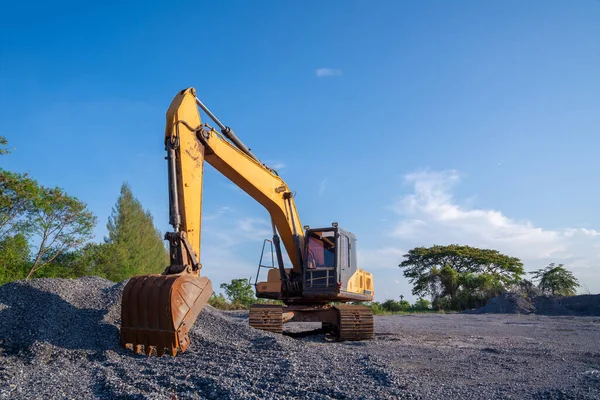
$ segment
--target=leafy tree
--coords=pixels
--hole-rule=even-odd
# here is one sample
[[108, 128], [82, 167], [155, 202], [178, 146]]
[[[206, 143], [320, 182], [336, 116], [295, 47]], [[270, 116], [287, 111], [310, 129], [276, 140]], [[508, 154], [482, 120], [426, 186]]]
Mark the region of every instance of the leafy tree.
[[149, 211], [144, 210], [139, 200], [135, 198], [128, 184], [124, 183], [121, 188], [120, 195], [107, 224], [109, 235], [105, 240], [107, 244], [113, 245], [107, 253], [108, 248], [99, 249], [105, 262], [99, 263], [106, 268], [105, 275], [111, 279], [123, 279], [138, 274], [148, 274], [162, 272], [168, 264], [168, 256], [161, 233], [154, 226], [152, 216]]
[[381, 303], [381, 307], [386, 311], [391, 312], [396, 312], [409, 311], [410, 309], [410, 304], [408, 301], [402, 300], [398, 301], [391, 299], [389, 299]]
[[[82, 253], [80, 249], [73, 251], [65, 251], [56, 256], [50, 261], [46, 262], [43, 268], [34, 273], [36, 278], [74, 278], [87, 275], [82, 271], [81, 258]], [[47, 258], [52, 257], [54, 251], [50, 251], [44, 256], [42, 261], [46, 261]]]
[[23, 279], [26, 275], [30, 265], [30, 251], [27, 239], [24, 234], [17, 234], [13, 236], [7, 236], [0, 240], [0, 285], [14, 280]]
[[[36, 277], [67, 278], [74, 278], [84, 276], [100, 276], [105, 278], [109, 278], [106, 273], [107, 270], [111, 271], [115, 269], [109, 267], [111, 262], [116, 259], [114, 250], [110, 244], [87, 243], [86, 245], [78, 249], [62, 253], [46, 264], [45, 267], [36, 273]], [[126, 278], [118, 276], [116, 280], [122, 280]]]
[[33, 203], [33, 208], [28, 214], [28, 218], [25, 225], [25, 229], [36, 237], [38, 244], [36, 254], [30, 270], [25, 279], [29, 279], [39, 270], [50, 263], [66, 251], [77, 249], [92, 237], [92, 231], [96, 222], [96, 217], [86, 208], [86, 204], [67, 194], [59, 188], [48, 189], [42, 187], [38, 196]]
[[232, 303], [228, 302], [224, 295], [221, 293], [219, 294], [213, 293], [208, 302], [208, 304], [218, 309], [223, 310], [236, 310], [247, 309], [248, 307], [243, 305], [239, 303]]
[[397, 302], [398, 306], [398, 307], [400, 310], [401, 311], [409, 311], [411, 306], [410, 307], [410, 303], [406, 300], [401, 300]]
[[430, 301], [427, 300], [422, 298], [419, 298], [412, 307], [413, 310], [420, 311], [424, 311], [429, 310], [431, 309], [431, 305]]
[[[0, 147], [0, 155], [4, 154], [8, 154], [12, 151], [8, 148], [4, 147]], [[4, 136], [0, 136], [0, 146], [5, 146], [9, 143], [8, 142]]]
[[0, 169], [0, 238], [9, 234], [22, 231], [24, 226], [24, 220], [27, 219], [27, 215], [33, 211], [35, 203], [39, 198], [42, 192], [41, 188], [35, 180], [29, 178], [27, 174], [20, 174]]
[[249, 280], [244, 278], [245, 279], [233, 279], [230, 284], [222, 283], [220, 286], [220, 288], [224, 289], [227, 297], [233, 304], [239, 304], [248, 307], [257, 301], [254, 296], [254, 292], [250, 283]]
[[378, 315], [383, 314], [387, 311], [382, 307], [381, 303], [374, 301], [367, 303], [355, 303], [353, 304], [363, 305], [371, 309], [371, 310], [374, 315]]
[[495, 250], [456, 245], [442, 246], [437, 245], [428, 248], [418, 247], [411, 250], [404, 256], [405, 260], [398, 266], [404, 269], [404, 275], [413, 285], [412, 294], [421, 297], [430, 296], [435, 307], [441, 309], [453, 308], [462, 309], [483, 304], [490, 298], [500, 293], [508, 286], [520, 281], [524, 273], [523, 264], [518, 258], [506, 256]]
[[79, 268], [83, 271], [85, 271], [84, 275], [91, 275], [103, 277], [112, 281], [119, 282], [136, 274], [123, 267], [123, 263], [128, 257], [127, 249], [114, 243], [89, 243], [83, 248], [80, 260]]
[[574, 277], [573, 273], [569, 271], [561, 263], [557, 266], [553, 263], [551, 263], [545, 268], [537, 270], [531, 273], [533, 275], [533, 279], [539, 281], [538, 286], [542, 293], [554, 295], [567, 296], [571, 296], [576, 294], [576, 289], [580, 287], [578, 280]]

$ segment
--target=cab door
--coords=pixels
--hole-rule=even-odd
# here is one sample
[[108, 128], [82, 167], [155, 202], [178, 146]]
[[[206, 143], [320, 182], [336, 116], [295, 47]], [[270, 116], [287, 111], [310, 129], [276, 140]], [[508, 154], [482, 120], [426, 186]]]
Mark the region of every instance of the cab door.
[[342, 288], [346, 288], [348, 281], [352, 274], [351, 269], [350, 257], [351, 251], [351, 243], [350, 239], [344, 232], [340, 230], [338, 237], [338, 282], [342, 283]]

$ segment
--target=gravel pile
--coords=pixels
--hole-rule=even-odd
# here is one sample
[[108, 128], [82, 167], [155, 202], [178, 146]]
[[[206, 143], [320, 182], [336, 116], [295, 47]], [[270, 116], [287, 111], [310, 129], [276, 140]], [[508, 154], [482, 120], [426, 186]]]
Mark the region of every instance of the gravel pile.
[[529, 314], [575, 316], [600, 316], [600, 295], [588, 295], [564, 297], [541, 296], [529, 297], [525, 297], [516, 293], [504, 293], [489, 300], [485, 306], [478, 309], [465, 311], [469, 314], [501, 313], [512, 314]]
[[491, 313], [522, 314], [530, 314], [535, 312], [535, 307], [529, 299], [514, 293], [504, 293], [489, 300], [485, 306], [475, 310], [469, 310], [465, 313], [472, 313], [476, 314]]
[[0, 287], [0, 398], [20, 399], [57, 398], [153, 399], [222, 398], [310, 398], [314, 399], [363, 398], [463, 398], [598, 398], [600, 394], [600, 319], [554, 320], [537, 320], [548, 317], [529, 316], [535, 320], [506, 320], [509, 316], [463, 315], [428, 315], [376, 317], [376, 340], [365, 342], [330, 343], [322, 334], [296, 338], [254, 330], [247, 326], [247, 312], [222, 312], [207, 306], [190, 332], [192, 343], [186, 353], [177, 357], [149, 357], [134, 354], [120, 347], [118, 325], [120, 298], [124, 283], [116, 284], [100, 278], [81, 278], [76, 280], [44, 279], [7, 284]]
[[[207, 306], [190, 332], [192, 344], [186, 353], [177, 357], [150, 358], [128, 352], [119, 346], [118, 320], [120, 311], [120, 296], [124, 286], [99, 278], [83, 278], [78, 280], [46, 279], [11, 283], [0, 287], [0, 338], [4, 361], [0, 373], [0, 395], [11, 398], [90, 397], [116, 398], [127, 395], [136, 398], [167, 398], [174, 395], [181, 398], [268, 398], [276, 396], [326, 398], [341, 398], [346, 393], [363, 393], [368, 397], [401, 396], [394, 373], [385, 369], [375, 356], [340, 351], [324, 342], [316, 344], [253, 329], [237, 314], [228, 315]], [[360, 348], [362, 343], [348, 345]]]

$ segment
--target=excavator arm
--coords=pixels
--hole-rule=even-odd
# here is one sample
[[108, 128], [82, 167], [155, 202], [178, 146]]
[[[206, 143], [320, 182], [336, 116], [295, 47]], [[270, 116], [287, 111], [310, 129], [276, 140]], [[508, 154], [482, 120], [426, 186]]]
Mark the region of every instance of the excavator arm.
[[[168, 109], [165, 136], [169, 176], [170, 223], [174, 230], [164, 236], [169, 241], [170, 264], [161, 275], [145, 275], [132, 278], [125, 287], [122, 300], [121, 343], [141, 353], [142, 345], [146, 354], [151, 354], [155, 348], [158, 355], [162, 355], [165, 349], [175, 356], [178, 350], [184, 351], [189, 344], [188, 331], [212, 294], [210, 279], [200, 276], [202, 182], [203, 182], [204, 160], [266, 208], [271, 217], [275, 245], [282, 284], [282, 291], [298, 290], [290, 278], [291, 273], [300, 274], [304, 244], [304, 232], [296, 208], [292, 192], [275, 171], [264, 164], [236, 137], [232, 130], [223, 125], [197, 97], [194, 88], [189, 88], [178, 93]], [[293, 272], [287, 273], [284, 267], [279, 235], [293, 266]], [[202, 108], [205, 112], [220, 128], [220, 132], [206, 124], [202, 124], [198, 107]]]
[[[237, 186], [266, 208], [270, 215], [274, 229], [274, 235], [278, 232], [295, 271], [299, 272], [302, 261], [302, 251], [304, 240], [304, 233], [291, 191], [288, 186], [276, 172], [258, 160], [246, 146], [226, 127], [197, 99], [193, 87], [179, 93], [173, 101], [167, 113], [167, 123], [165, 141], [169, 156], [169, 164], [171, 215], [171, 223], [177, 232], [177, 222], [181, 221], [180, 230], [185, 232], [194, 251], [197, 260], [200, 256], [200, 239], [203, 161], [207, 162]], [[201, 124], [198, 106], [204, 109], [222, 128], [220, 133], [210, 126]], [[188, 258], [188, 264], [193, 262]]]

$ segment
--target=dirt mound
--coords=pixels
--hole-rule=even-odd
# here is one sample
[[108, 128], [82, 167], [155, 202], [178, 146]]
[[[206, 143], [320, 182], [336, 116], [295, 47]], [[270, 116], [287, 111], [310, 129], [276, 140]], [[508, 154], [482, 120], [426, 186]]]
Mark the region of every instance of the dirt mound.
[[490, 299], [485, 306], [475, 310], [470, 310], [470, 313], [482, 314], [483, 313], [495, 313], [518, 314], [529, 314], [535, 312], [535, 307], [528, 299], [514, 293], [504, 293], [499, 296]]
[[466, 312], [475, 314], [494, 313], [521, 314], [562, 315], [600, 316], [600, 295], [569, 296], [571, 297], [545, 296], [527, 297], [516, 293], [504, 293], [489, 300], [485, 306], [475, 310], [470, 310]]

